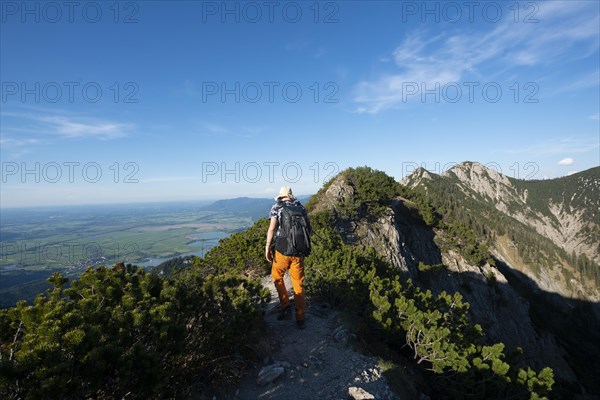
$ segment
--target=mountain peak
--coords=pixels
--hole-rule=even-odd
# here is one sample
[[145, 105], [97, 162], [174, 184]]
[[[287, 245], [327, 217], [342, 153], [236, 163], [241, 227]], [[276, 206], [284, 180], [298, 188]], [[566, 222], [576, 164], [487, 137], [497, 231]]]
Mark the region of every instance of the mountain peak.
[[424, 179], [429, 180], [433, 180], [432, 174], [423, 167], [419, 167], [409, 175], [408, 175], [401, 180], [401, 184], [410, 188], [413, 188], [419, 185]]
[[507, 186], [511, 186], [510, 179], [493, 168], [490, 168], [478, 162], [474, 162], [466, 161], [455, 166], [444, 172], [442, 176], [448, 177], [453, 175], [463, 182], [483, 181], [492, 182], [497, 182]]

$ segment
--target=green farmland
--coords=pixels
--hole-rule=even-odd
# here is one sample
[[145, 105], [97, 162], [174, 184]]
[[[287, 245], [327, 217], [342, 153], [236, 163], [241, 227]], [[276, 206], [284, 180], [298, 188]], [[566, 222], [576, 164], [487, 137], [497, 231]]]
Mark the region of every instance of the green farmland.
[[202, 206], [192, 203], [160, 203], [162, 204], [61, 207], [42, 209], [14, 209], [2, 210], [0, 250], [0, 306], [10, 306], [21, 294], [26, 294], [24, 298], [31, 298], [30, 294], [39, 292], [46, 287], [46, 279], [53, 271], [59, 271], [71, 278], [76, 277], [87, 268], [121, 262], [147, 266], [153, 266], [166, 259], [189, 254], [202, 255], [223, 237], [252, 225], [252, 217], [235, 215], [230, 212], [205, 211]]

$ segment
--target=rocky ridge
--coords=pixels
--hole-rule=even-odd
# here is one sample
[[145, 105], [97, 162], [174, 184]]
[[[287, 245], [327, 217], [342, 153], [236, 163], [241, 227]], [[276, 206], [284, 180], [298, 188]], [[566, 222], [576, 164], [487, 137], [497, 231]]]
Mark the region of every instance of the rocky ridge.
[[[546, 332], [538, 331], [529, 314], [529, 303], [509, 284], [506, 275], [497, 268], [487, 263], [482, 266], [471, 265], [458, 252], [440, 248], [437, 241], [446, 234], [443, 230], [433, 229], [426, 225], [407, 199], [398, 198], [393, 200], [387, 210], [374, 220], [371, 215], [361, 218], [337, 219], [338, 229], [348, 243], [373, 247], [395, 268], [434, 293], [445, 292], [449, 293], [460, 292], [471, 306], [470, 313], [474, 321], [483, 327], [489, 342], [502, 342], [509, 348], [522, 347], [533, 367], [551, 366], [560, 377], [569, 381], [576, 381], [575, 373], [564, 358], [564, 351], [558, 346], [554, 337]], [[319, 200], [317, 210], [330, 209], [336, 214], [342, 215], [339, 205], [346, 196], [352, 196], [355, 189], [340, 175], [332, 182]], [[481, 184], [477, 192], [490, 198], [501, 198], [506, 192], [517, 193], [509, 187], [511, 181], [497, 174], [498, 183], [494, 185]], [[419, 264], [445, 266], [431, 271], [419, 271]], [[434, 179], [426, 170], [415, 171], [420, 179]], [[459, 170], [459, 175], [466, 172]]]

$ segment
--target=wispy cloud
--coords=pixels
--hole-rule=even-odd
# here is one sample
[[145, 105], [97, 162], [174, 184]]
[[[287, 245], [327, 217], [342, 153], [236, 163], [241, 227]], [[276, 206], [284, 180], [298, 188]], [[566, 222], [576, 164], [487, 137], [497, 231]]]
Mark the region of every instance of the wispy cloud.
[[268, 127], [262, 126], [245, 125], [239, 126], [227, 126], [223, 124], [212, 122], [203, 122], [199, 124], [201, 130], [201, 134], [212, 137], [218, 137], [222, 135], [226, 137], [252, 138], [268, 130]]
[[17, 159], [31, 152], [31, 146], [38, 146], [44, 142], [37, 139], [18, 139], [7, 137], [3, 133], [0, 137], [0, 147], [1, 151], [5, 153], [5, 156], [8, 156], [13, 159]]
[[0, 145], [3, 147], [15, 147], [28, 146], [32, 145], [39, 144], [41, 141], [37, 139], [19, 139], [0, 137]]
[[600, 148], [600, 143], [589, 139], [573, 138], [565, 138], [555, 139], [546, 139], [542, 142], [533, 145], [501, 150], [501, 152], [508, 154], [530, 154], [535, 156], [571, 153], [583, 153]]
[[0, 115], [4, 120], [2, 135], [4, 137], [6, 132], [15, 131], [20, 131], [36, 137], [21, 139], [5, 138], [9, 144], [19, 144], [26, 143], [33, 144], [40, 143], [40, 138], [77, 139], [86, 139], [109, 140], [115, 139], [127, 136], [135, 129], [135, 125], [130, 123], [122, 123], [103, 119], [74, 115], [53, 114], [55, 115], [43, 114], [5, 112]]
[[600, 120], [600, 113], [595, 113], [597, 114], [594, 114], [590, 116], [589, 115], [589, 119], [596, 120]]
[[[515, 23], [510, 17], [493, 26], [491, 30], [479, 34], [459, 32], [452, 34], [444, 33], [432, 36], [422, 31], [412, 31], [391, 54], [399, 72], [382, 74], [371, 79], [358, 82], [355, 86], [355, 102], [359, 104], [357, 111], [362, 112], [376, 113], [386, 109], [400, 106], [408, 101], [405, 92], [408, 84], [413, 83], [431, 88], [435, 87], [436, 83], [440, 85], [474, 79], [494, 79], [499, 74], [514, 70], [518, 67], [528, 67], [540, 65], [549, 65], [562, 62], [564, 53], [571, 51], [575, 45], [583, 44], [589, 47], [577, 57], [586, 57], [598, 52], [600, 18], [597, 13], [596, 5], [583, 2], [545, 2], [540, 4], [539, 23]], [[591, 80], [587, 76], [580, 85], [598, 84], [597, 75], [595, 80]]]
[[45, 116], [43, 117], [37, 117], [37, 120], [49, 124], [52, 132], [61, 137], [66, 138], [90, 138], [102, 140], [109, 140], [124, 137], [133, 129], [134, 125], [103, 120], [86, 118], [84, 119], [75, 119], [71, 117], [57, 116]]
[[556, 95], [570, 92], [574, 92], [600, 86], [600, 69], [597, 70], [575, 79], [571, 79], [563, 85], [556, 88], [556, 90], [547, 92], [550, 95]]

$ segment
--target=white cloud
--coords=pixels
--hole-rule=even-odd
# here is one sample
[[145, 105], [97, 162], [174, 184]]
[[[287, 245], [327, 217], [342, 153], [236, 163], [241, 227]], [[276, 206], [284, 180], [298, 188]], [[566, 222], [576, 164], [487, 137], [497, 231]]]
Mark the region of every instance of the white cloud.
[[37, 120], [50, 124], [51, 131], [64, 138], [93, 138], [103, 140], [109, 140], [127, 136], [127, 132], [133, 128], [133, 124], [125, 124], [102, 120], [81, 119], [77, 120], [71, 117], [57, 116], [36, 117]]
[[569, 157], [563, 159], [558, 162], [558, 165], [567, 166], [572, 165], [574, 163], [574, 159]]
[[0, 139], [0, 147], [2, 154], [6, 157], [13, 159], [18, 159], [31, 152], [31, 146], [41, 145], [43, 141], [36, 139], [29, 138], [21, 139], [15, 139], [2, 134], [2, 136]]
[[1, 137], [3, 138], [0, 138], [0, 145], [5, 148], [19, 147], [32, 145], [39, 144], [41, 141], [37, 139], [17, 139], [5, 137]]
[[597, 114], [594, 114], [590, 116], [589, 115], [589, 119], [596, 120], [600, 120], [600, 115], [599, 113], [595, 113]]
[[[397, 107], [411, 100], [418, 100], [420, 95], [406, 96], [407, 84], [417, 83], [419, 87], [424, 84], [427, 89], [434, 88], [436, 83], [442, 86], [449, 83], [459, 83], [464, 80], [480, 80], [491, 63], [495, 69], [486, 75], [486, 79], [495, 79], [495, 75], [523, 66], [548, 65], [562, 60], [564, 55], [576, 44], [589, 44], [590, 49], [579, 57], [585, 57], [597, 53], [600, 20], [595, 5], [567, 2], [545, 2], [540, 4], [538, 18], [540, 23], [525, 23], [515, 24], [512, 18], [506, 18], [487, 32], [459, 32], [452, 34], [445, 33], [428, 38], [425, 33], [420, 31], [412, 31], [393, 52], [392, 56], [398, 68], [398, 72], [382, 74], [371, 79], [358, 82], [355, 86], [354, 102], [359, 103], [356, 111], [374, 113], [390, 108]], [[593, 81], [587, 75], [582, 82], [575, 81], [573, 88], [588, 87], [593, 84], [597, 85], [597, 73]]]
[[29, 144], [38, 144], [42, 142], [39, 137], [41, 135], [47, 139], [48, 135], [63, 139], [88, 138], [102, 140], [111, 140], [127, 136], [129, 133], [135, 129], [135, 125], [130, 123], [123, 123], [102, 119], [75, 115], [55, 114], [51, 115], [47, 114], [19, 113], [2, 113], [2, 117], [9, 117], [20, 121], [16, 124], [13, 122], [4, 122], [3, 131], [18, 131], [27, 133], [38, 137], [34, 138], [19, 140], [8, 138], [4, 139], [8, 141], [18, 142], [29, 141]]

